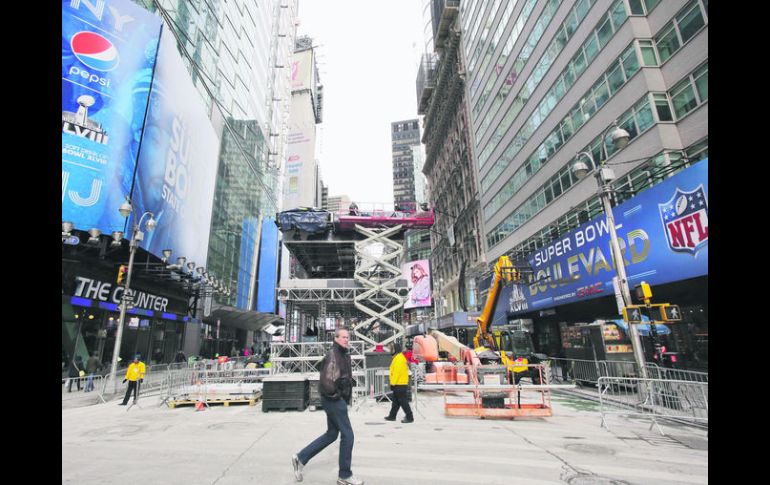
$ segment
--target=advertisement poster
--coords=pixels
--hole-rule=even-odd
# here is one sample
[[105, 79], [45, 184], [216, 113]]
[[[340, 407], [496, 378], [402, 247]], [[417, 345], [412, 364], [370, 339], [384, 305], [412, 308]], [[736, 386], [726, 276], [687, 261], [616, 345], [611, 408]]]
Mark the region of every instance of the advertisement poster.
[[131, 189], [161, 28], [161, 20], [128, 0], [111, 0], [94, 2], [62, 0], [62, 220], [72, 222], [76, 228], [84, 230], [97, 228], [106, 233], [124, 230], [126, 220], [117, 210]]
[[210, 122], [203, 104], [178, 53], [173, 35], [165, 31], [161, 38], [157, 64], [138, 165], [133, 195], [137, 216], [146, 211], [152, 212], [157, 222], [156, 230], [146, 233], [141, 247], [160, 257], [164, 249], [173, 249], [172, 259], [182, 256], [197, 266], [206, 266], [214, 191], [218, 166], [219, 140]]
[[[708, 275], [708, 159], [706, 159], [613, 208], [617, 233], [624, 258], [630, 289], [644, 281], [652, 285], [658, 285]], [[500, 298], [508, 305], [499, 305], [495, 320], [504, 319], [506, 314], [523, 313], [605, 296], [614, 295], [612, 278], [616, 275], [610, 249], [610, 238], [605, 216], [602, 214], [527, 256], [537, 283], [526, 285], [511, 285], [504, 288]]]
[[431, 291], [431, 283], [429, 260], [424, 259], [410, 262], [402, 265], [402, 273], [408, 284], [409, 292], [403, 309], [432, 306]]

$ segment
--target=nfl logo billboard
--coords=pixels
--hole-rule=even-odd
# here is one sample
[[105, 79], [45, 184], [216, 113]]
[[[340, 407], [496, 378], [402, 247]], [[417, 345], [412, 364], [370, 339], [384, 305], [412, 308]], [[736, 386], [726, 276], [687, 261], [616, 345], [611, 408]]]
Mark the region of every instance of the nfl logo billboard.
[[677, 188], [670, 200], [663, 204], [658, 204], [659, 211], [666, 235], [669, 248], [674, 251], [690, 253], [694, 255], [708, 243], [708, 203], [706, 194], [702, 184], [689, 193]]

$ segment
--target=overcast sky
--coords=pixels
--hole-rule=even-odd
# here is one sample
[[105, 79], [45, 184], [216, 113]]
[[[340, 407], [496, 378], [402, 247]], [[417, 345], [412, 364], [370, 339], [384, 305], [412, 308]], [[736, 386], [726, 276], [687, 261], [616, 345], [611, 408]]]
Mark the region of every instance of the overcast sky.
[[324, 97], [323, 104], [323, 124], [317, 125], [320, 142], [316, 156], [320, 161], [323, 181], [329, 188], [329, 196], [348, 194], [355, 202], [376, 202], [393, 203], [390, 122], [417, 118], [417, 108], [415, 83], [420, 55], [424, 49], [422, 14], [419, 0], [326, 0], [299, 0], [297, 35], [309, 35], [314, 39]]

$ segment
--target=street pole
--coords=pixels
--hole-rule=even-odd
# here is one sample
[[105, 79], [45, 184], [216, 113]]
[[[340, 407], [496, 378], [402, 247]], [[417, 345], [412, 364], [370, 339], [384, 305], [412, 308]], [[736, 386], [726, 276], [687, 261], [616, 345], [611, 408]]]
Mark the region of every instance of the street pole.
[[[600, 170], [597, 174], [597, 176], [601, 189], [600, 197], [603, 204], [611, 239], [613, 263], [616, 270], [621, 295], [625, 306], [631, 305], [632, 301], [626, 273], [624, 259], [620, 247], [616, 231], [613, 211], [609, 198], [610, 187], [601, 179]], [[642, 378], [647, 377], [644, 361], [644, 357], [641, 345], [641, 341], [636, 324], [628, 323], [629, 331], [632, 342], [632, 346], [635, 360]]]
[[121, 299], [120, 315], [119, 318], [115, 344], [112, 357], [110, 377], [110, 381], [113, 386], [113, 390], [117, 391], [116, 378], [118, 360], [121, 344], [127, 306], [128, 294], [130, 287], [134, 258], [138, 242], [136, 236], [139, 229], [139, 225], [134, 225], [132, 236], [130, 243], [130, 252], [125, 287]]

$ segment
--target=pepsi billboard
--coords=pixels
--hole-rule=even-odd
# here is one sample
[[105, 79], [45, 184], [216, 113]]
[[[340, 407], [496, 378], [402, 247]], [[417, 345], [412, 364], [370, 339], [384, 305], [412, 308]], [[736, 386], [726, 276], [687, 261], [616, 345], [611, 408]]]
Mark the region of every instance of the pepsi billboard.
[[[644, 281], [652, 285], [658, 285], [708, 275], [708, 159], [705, 159], [640, 194], [613, 208], [617, 233], [626, 268], [630, 289]], [[527, 256], [534, 273], [534, 282], [527, 285], [510, 285], [503, 289], [494, 322], [504, 323], [508, 315], [524, 313], [615, 294], [612, 280], [616, 274], [610, 248], [610, 237], [606, 219], [603, 214]]]
[[195, 262], [197, 266], [206, 266], [220, 142], [199, 94], [193, 85], [187, 69], [182, 61], [173, 35], [166, 28], [161, 38], [157, 61], [132, 197], [137, 216], [147, 211], [152, 212], [157, 222], [156, 230], [146, 233], [140, 247], [160, 257], [164, 249], [172, 249], [174, 257], [185, 256], [188, 262]]
[[97, 228], [105, 232], [124, 230], [125, 220], [117, 209], [131, 190], [155, 61], [162, 20], [127, 0], [62, 0], [62, 220], [70, 221], [79, 229]]

